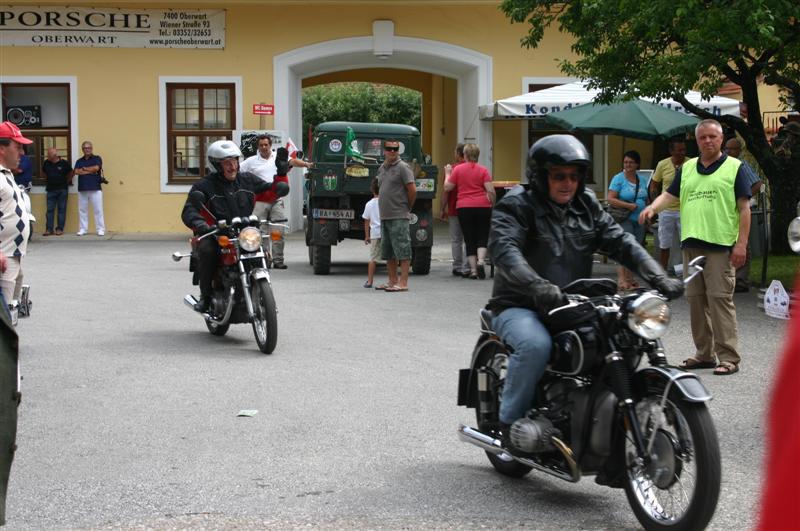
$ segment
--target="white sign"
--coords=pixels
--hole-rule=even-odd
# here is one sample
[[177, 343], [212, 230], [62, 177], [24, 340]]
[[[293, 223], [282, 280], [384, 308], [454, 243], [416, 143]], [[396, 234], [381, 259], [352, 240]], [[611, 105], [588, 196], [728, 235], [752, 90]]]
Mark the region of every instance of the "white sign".
[[775, 318], [784, 319], [789, 319], [789, 310], [790, 298], [783, 286], [781, 282], [777, 280], [773, 280], [764, 295], [764, 310], [767, 315]]
[[354, 210], [348, 209], [312, 209], [312, 217], [315, 219], [337, 219], [341, 220], [346, 219], [355, 219], [355, 215]]
[[225, 47], [225, 9], [188, 10], [122, 9], [105, 7], [33, 6], [0, 6], [0, 43], [4, 46], [104, 47], [145, 48], [216, 48], [221, 49]]
[[433, 192], [434, 190], [435, 183], [434, 179], [417, 179], [415, 184], [417, 191], [424, 192]]

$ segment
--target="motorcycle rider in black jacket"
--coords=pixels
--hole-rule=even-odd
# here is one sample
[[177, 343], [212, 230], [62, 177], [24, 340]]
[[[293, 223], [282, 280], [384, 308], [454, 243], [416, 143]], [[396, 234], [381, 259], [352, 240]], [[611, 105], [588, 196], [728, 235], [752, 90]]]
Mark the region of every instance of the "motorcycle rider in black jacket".
[[571, 135], [549, 135], [532, 144], [528, 154], [527, 175], [529, 184], [513, 188], [496, 205], [493, 211], [488, 247], [496, 269], [492, 296], [487, 307], [494, 312], [493, 327], [500, 337], [511, 349], [499, 415], [504, 440], [507, 445], [509, 427], [534, 406], [535, 389], [548, 364], [553, 341], [542, 321], [549, 311], [569, 303], [560, 289], [576, 279], [591, 277], [593, 253], [599, 250], [636, 273], [668, 298], [679, 297], [684, 290], [681, 280], [668, 278], [664, 270], [634, 238], [623, 230], [602, 207], [593, 192], [585, 187], [586, 173], [591, 161], [590, 155], [581, 142]]
[[[235, 217], [246, 217], [252, 213], [256, 195], [271, 189], [273, 185], [250, 173], [239, 173], [239, 164], [242, 154], [238, 146], [230, 140], [219, 140], [208, 146], [207, 153], [208, 164], [215, 170], [193, 185], [186, 200], [182, 213], [182, 222], [197, 234], [204, 234], [211, 230], [210, 224], [223, 219], [229, 222]], [[215, 238], [208, 237], [199, 241], [196, 250], [200, 297], [194, 309], [200, 312], [208, 311], [211, 299], [213, 278], [218, 266], [219, 258], [219, 246]], [[286, 175], [289, 168], [288, 154], [285, 148], [280, 148], [276, 155], [277, 175]], [[191, 197], [195, 191], [203, 194], [202, 207]], [[275, 185], [288, 189], [286, 182]], [[286, 195], [286, 190], [282, 190], [278, 195]]]

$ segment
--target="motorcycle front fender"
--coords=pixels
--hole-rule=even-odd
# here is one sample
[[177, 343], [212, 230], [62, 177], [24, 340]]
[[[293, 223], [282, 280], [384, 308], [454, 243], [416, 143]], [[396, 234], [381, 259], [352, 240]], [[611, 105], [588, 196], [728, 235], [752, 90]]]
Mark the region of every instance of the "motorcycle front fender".
[[261, 268], [251, 270], [250, 274], [251, 282], [255, 283], [254, 282], [260, 279], [265, 279], [271, 283], [270, 275], [267, 269]]
[[699, 403], [710, 401], [712, 396], [699, 379], [696, 374], [684, 371], [674, 367], [645, 367], [634, 374], [634, 384], [639, 391], [644, 392], [652, 387], [663, 388], [665, 396], [674, 387], [685, 401]]

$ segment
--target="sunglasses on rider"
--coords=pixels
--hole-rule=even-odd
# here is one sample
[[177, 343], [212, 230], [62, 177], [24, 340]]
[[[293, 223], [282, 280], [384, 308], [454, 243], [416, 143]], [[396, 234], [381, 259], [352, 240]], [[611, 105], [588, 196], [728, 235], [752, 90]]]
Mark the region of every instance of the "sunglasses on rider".
[[548, 175], [552, 180], [559, 182], [563, 181], [568, 178], [574, 182], [579, 182], [581, 177], [579, 173], [575, 172], [559, 172]]
[[384, 146], [384, 150], [386, 151], [393, 152], [398, 152], [400, 148], [398, 147], [400, 146]]

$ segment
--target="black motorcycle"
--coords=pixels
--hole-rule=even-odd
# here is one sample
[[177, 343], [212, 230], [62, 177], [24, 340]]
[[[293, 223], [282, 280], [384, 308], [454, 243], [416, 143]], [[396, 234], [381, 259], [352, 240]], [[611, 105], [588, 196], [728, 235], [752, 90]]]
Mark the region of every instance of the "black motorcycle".
[[[278, 333], [277, 310], [269, 272], [271, 265], [271, 234], [265, 234], [262, 230], [263, 225], [273, 225], [252, 215], [244, 218], [235, 217], [231, 220], [218, 220], [211, 231], [191, 239], [192, 253], [173, 252], [173, 260], [178, 261], [185, 257], [190, 256], [190, 271], [194, 272], [193, 284], [198, 285], [195, 250], [199, 241], [209, 237], [216, 238], [220, 249], [219, 266], [212, 284], [213, 290], [209, 311], [202, 314], [209, 332], [217, 336], [224, 336], [232, 323], [251, 323], [258, 348], [264, 353], [271, 354], [276, 347]], [[184, 297], [184, 303], [193, 309], [198, 300], [190, 294]], [[200, 209], [204, 209], [202, 192], [199, 196], [193, 199]]]
[[[608, 279], [583, 279], [564, 287], [570, 303], [549, 313], [545, 322], [554, 339], [549, 367], [536, 388], [535, 407], [512, 424], [507, 434], [501, 433], [498, 417], [509, 355], [508, 348], [492, 329], [490, 312], [481, 311], [481, 335], [473, 352], [471, 368], [460, 370], [458, 404], [477, 410], [477, 430], [461, 424], [458, 437], [485, 450], [492, 465], [502, 474], [518, 478], [535, 469], [574, 483], [584, 475], [596, 475], [596, 483], [623, 489], [639, 522], [647, 529], [674, 530], [703, 529], [714, 514], [720, 491], [720, 454], [716, 431], [706, 404], [712, 397], [695, 374], [668, 365], [661, 339], [670, 322], [670, 311], [665, 299], [656, 292], [641, 290], [625, 295], [616, 294], [616, 283]], [[691, 262], [687, 283], [702, 270], [703, 256]], [[639, 367], [645, 355], [650, 365]]]

